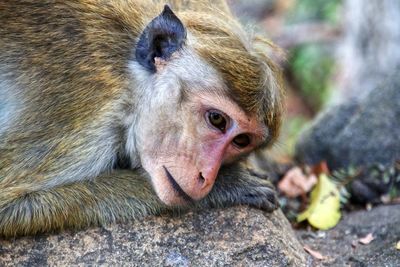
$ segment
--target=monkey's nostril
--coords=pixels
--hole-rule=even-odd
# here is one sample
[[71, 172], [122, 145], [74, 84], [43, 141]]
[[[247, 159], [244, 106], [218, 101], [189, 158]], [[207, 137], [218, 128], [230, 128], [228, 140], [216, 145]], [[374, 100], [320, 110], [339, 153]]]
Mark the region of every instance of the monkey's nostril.
[[205, 179], [200, 171], [199, 176], [199, 178], [198, 178], [201, 184], [204, 184], [205, 183]]

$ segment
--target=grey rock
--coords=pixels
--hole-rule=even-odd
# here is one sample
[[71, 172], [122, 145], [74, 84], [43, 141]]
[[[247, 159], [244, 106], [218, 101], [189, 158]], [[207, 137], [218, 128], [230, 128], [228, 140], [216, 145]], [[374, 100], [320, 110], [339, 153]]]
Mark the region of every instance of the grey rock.
[[306, 266], [310, 264], [310, 259], [305, 253], [293, 232], [290, 225], [280, 210], [270, 213], [247, 207], [234, 207], [227, 209], [219, 209], [188, 213], [178, 217], [163, 216], [159, 217], [148, 217], [143, 220], [124, 224], [115, 224], [106, 228], [96, 228], [75, 232], [65, 232], [58, 234], [19, 238], [14, 240], [0, 240], [0, 266], [69, 266], [73, 265], [156, 266]]
[[296, 159], [303, 163], [314, 164], [326, 159], [330, 168], [334, 169], [352, 166], [368, 166], [374, 164], [392, 165], [395, 161], [400, 159], [400, 80], [397, 71], [394, 75], [388, 76], [382, 84], [374, 89], [367, 95], [360, 99], [349, 101], [329, 109], [321, 114], [315, 121], [301, 136], [296, 146]]
[[[313, 263], [318, 266], [400, 266], [400, 251], [395, 248], [396, 243], [400, 241], [400, 205], [393, 205], [389, 206], [380, 206], [368, 211], [364, 210], [345, 214], [343, 218], [336, 227], [328, 231], [313, 232], [304, 230], [297, 231], [297, 235], [301, 241], [312, 249], [321, 253], [326, 259]], [[373, 235], [374, 239], [371, 243], [364, 245], [357, 241], [370, 233]]]

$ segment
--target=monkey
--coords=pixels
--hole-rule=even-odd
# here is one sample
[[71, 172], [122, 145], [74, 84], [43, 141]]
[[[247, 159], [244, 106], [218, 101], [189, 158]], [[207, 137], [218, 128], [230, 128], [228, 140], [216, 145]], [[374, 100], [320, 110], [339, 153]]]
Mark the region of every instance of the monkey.
[[13, 237], [105, 225], [115, 222], [124, 222], [162, 213], [172, 213], [190, 209], [227, 207], [233, 205], [248, 205], [270, 211], [277, 208], [277, 196], [270, 182], [251, 175], [242, 163], [248, 154], [257, 149], [270, 147], [278, 137], [281, 121], [283, 93], [279, 67], [269, 58], [266, 49], [275, 48], [272, 43], [246, 31], [232, 14], [225, 2], [208, 0], [184, 1], [98, 0], [0, 0], [0, 156], [0, 237]]

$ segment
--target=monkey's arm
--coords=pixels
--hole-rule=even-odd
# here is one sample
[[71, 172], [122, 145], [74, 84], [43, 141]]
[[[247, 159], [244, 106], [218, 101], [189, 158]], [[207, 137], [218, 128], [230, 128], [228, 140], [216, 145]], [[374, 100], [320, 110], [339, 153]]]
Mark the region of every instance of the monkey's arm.
[[6, 205], [0, 207], [0, 236], [10, 237], [24, 235], [28, 235], [71, 228], [80, 229], [88, 226], [108, 224], [115, 221], [129, 220], [151, 214], [157, 214], [168, 208], [160, 202], [146, 176], [140, 171], [118, 170], [110, 174], [100, 176], [91, 181], [77, 182], [31, 193], [14, 200]]
[[278, 200], [276, 192], [271, 182], [251, 175], [245, 168], [238, 164], [235, 164], [230, 166], [226, 166], [221, 169], [213, 188], [207, 197], [198, 203], [198, 206], [203, 207], [223, 207], [243, 204], [255, 207], [268, 211], [272, 211], [278, 208]]
[[[6, 205], [0, 206], [0, 236], [12, 237], [22, 235], [26, 235], [72, 228], [78, 229], [95, 225], [103, 225], [118, 221], [130, 220], [153, 214], [157, 214], [178, 208], [167, 207], [158, 198], [154, 192], [145, 173], [140, 171], [117, 170], [113, 173], [100, 176], [92, 181], [83, 181], [30, 193], [14, 200]], [[267, 181], [252, 176], [244, 169], [237, 165], [223, 168], [210, 194], [203, 200], [196, 204], [197, 207], [224, 207], [239, 204], [246, 204], [270, 211], [277, 207], [277, 200], [275, 192], [271, 184]]]

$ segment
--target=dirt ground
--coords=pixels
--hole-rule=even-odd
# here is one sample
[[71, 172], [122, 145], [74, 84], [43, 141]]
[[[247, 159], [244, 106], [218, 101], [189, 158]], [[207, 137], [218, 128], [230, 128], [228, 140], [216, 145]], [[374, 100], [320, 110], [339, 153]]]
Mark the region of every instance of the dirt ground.
[[[298, 230], [296, 232], [298, 238], [303, 244], [325, 256], [323, 260], [314, 260], [314, 266], [355, 266], [359, 267], [366, 266], [400, 266], [400, 250], [396, 249], [396, 243], [400, 241], [400, 205], [382, 205], [371, 209], [352, 212], [345, 214], [339, 224], [333, 229], [326, 231]], [[364, 245], [357, 241], [371, 233], [374, 238], [369, 244]]]

